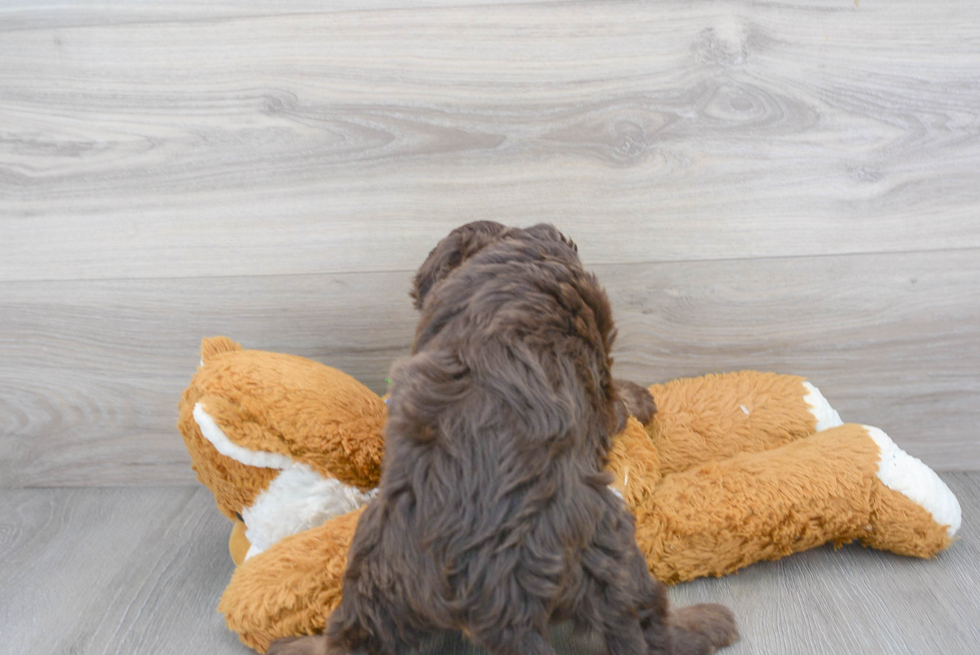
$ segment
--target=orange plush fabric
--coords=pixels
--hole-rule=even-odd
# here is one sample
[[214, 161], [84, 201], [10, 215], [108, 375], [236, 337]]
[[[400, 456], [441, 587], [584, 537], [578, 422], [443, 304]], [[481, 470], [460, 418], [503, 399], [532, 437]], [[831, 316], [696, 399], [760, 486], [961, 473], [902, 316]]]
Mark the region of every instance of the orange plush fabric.
[[952, 543], [952, 537], [945, 524], [939, 524], [928, 510], [910, 500], [905, 495], [886, 486], [875, 478], [872, 482], [871, 507], [868, 528], [857, 536], [863, 544], [876, 549], [887, 550], [896, 554], [924, 558], [929, 558], [946, 549]]
[[[616, 489], [635, 513], [639, 544], [654, 575], [668, 583], [728, 573], [758, 561], [777, 558], [829, 542], [841, 543], [857, 539], [868, 546], [929, 558], [948, 546], [959, 523], [959, 505], [929, 467], [903, 453], [882, 432], [861, 425], [835, 425], [821, 432], [802, 377], [742, 372], [673, 381], [650, 387], [659, 411], [647, 427], [632, 418], [616, 438], [607, 463]], [[229, 548], [238, 566], [218, 605], [229, 626], [249, 646], [263, 653], [274, 638], [319, 632], [339, 600], [347, 552], [360, 511], [380, 477], [386, 409], [382, 399], [343, 372], [293, 356], [246, 350], [224, 337], [204, 341], [201, 366], [181, 400], [179, 426], [200, 481], [214, 493], [219, 509], [234, 522]], [[285, 534], [261, 551], [248, 541], [253, 534]], [[294, 521], [277, 532], [265, 524], [283, 515]]]
[[238, 633], [242, 642], [260, 652], [265, 652], [272, 641], [278, 638], [315, 633], [323, 630], [326, 615], [340, 603], [347, 553], [361, 509], [336, 518], [321, 526], [284, 538], [276, 547], [253, 557], [238, 566], [219, 603], [218, 610], [225, 615], [229, 628]]
[[707, 575], [723, 575], [763, 559], [775, 559], [831, 541], [842, 542], [861, 537], [870, 517], [872, 491], [878, 451], [873, 441], [864, 435], [860, 426], [848, 425], [789, 443], [777, 451], [748, 452], [665, 476], [650, 502], [634, 509], [637, 522], [637, 538], [655, 575], [663, 581], [675, 582]]
[[[363, 385], [344, 373], [309, 360], [291, 355], [245, 350], [231, 340], [220, 338], [205, 341], [202, 347], [202, 365], [181, 403], [181, 431], [186, 440], [194, 431], [190, 423], [194, 404], [201, 403], [220, 426], [235, 434], [235, 443], [247, 449], [284, 454], [363, 490], [374, 488], [379, 477], [384, 445], [379, 436], [387, 417], [386, 404]], [[213, 463], [213, 459], [198, 457], [193, 464], [206, 466]], [[192, 454], [199, 454], [201, 449], [193, 448]]]
[[814, 432], [816, 421], [804, 401], [804, 377], [747, 371], [734, 373], [714, 374], [653, 385], [649, 388], [658, 406], [658, 412], [648, 429], [651, 439], [660, 453], [661, 473], [665, 475], [686, 470], [703, 462], [723, 459], [742, 453], [773, 449]]

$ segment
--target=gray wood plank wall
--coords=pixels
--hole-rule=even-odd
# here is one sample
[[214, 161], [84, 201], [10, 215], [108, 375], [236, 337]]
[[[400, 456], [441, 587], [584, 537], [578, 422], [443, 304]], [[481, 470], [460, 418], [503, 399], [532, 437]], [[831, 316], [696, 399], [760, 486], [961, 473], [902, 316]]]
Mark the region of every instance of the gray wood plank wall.
[[610, 292], [620, 325], [618, 374], [649, 382], [741, 367], [807, 374], [848, 419], [878, 425], [909, 451], [941, 470], [980, 469], [980, 3], [948, 2], [821, 0], [803, 5], [744, 2], [577, 2], [501, 4], [441, 1], [58, 3], [12, 0], [0, 6], [0, 487], [185, 484], [194, 479], [175, 427], [178, 394], [194, 372], [200, 337], [225, 333], [250, 347], [293, 352], [343, 368], [380, 392], [387, 367], [408, 347], [414, 321], [406, 293], [412, 271], [441, 236], [463, 221], [489, 219], [521, 225], [550, 220], [573, 237]]

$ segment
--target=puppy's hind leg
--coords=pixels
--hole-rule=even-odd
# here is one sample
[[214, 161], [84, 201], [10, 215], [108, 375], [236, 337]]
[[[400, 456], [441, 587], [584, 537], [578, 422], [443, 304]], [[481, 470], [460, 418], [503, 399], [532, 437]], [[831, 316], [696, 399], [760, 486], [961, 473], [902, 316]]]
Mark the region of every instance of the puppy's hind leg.
[[[640, 596], [636, 594], [636, 580], [628, 580], [630, 572], [626, 571], [601, 548], [596, 548], [594, 552], [587, 552], [583, 559], [586, 567], [585, 576], [584, 594], [574, 615], [576, 624], [600, 634], [604, 641], [609, 655], [671, 655], [670, 644], [670, 634], [666, 626], [666, 593], [654, 585], [648, 585]], [[644, 566], [642, 574], [649, 576]]]
[[666, 626], [668, 604], [664, 585], [652, 578], [636, 545], [632, 518], [620, 501], [616, 500], [606, 506], [592, 544], [583, 553], [581, 563], [582, 586], [572, 613], [574, 621], [580, 626], [600, 634], [605, 641], [609, 655], [670, 655], [670, 633]]
[[737, 641], [738, 634], [731, 611], [720, 605], [696, 605], [676, 611], [670, 611], [665, 586], [650, 574], [645, 559], [636, 544], [632, 519], [624, 508], [610, 510], [597, 533], [596, 543], [584, 553], [582, 562], [586, 593], [576, 617], [577, 621], [600, 631], [605, 638], [609, 655], [708, 655]]
[[668, 621], [674, 646], [673, 655], [707, 655], [733, 643], [739, 638], [732, 612], [726, 607], [716, 604], [700, 604], [685, 607], [672, 611]]
[[736, 642], [739, 638], [733, 614], [728, 608], [718, 604], [699, 604], [676, 609], [668, 609], [665, 585], [651, 576], [645, 560], [638, 548], [631, 567], [641, 590], [640, 597], [645, 600], [639, 609], [641, 626], [651, 652], [663, 652], [672, 655], [709, 655]]

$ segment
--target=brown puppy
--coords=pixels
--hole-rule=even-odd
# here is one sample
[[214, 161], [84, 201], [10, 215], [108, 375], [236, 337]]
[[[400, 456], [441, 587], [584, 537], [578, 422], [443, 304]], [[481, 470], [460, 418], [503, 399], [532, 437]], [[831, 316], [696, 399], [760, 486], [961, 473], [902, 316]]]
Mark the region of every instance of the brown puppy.
[[610, 371], [614, 329], [609, 302], [594, 277], [582, 268], [575, 245], [548, 224], [520, 230], [484, 221], [457, 228], [433, 250], [417, 275], [413, 295], [421, 313], [411, 357], [393, 366], [384, 469], [379, 494], [361, 516], [349, 554], [341, 605], [332, 613], [324, 636], [277, 641], [270, 653], [397, 655], [415, 650], [434, 631], [459, 630], [495, 655], [552, 655], [549, 623], [567, 619], [603, 635], [610, 655], [711, 653], [738, 638], [731, 612], [719, 605], [700, 605], [670, 613], [664, 586], [652, 578], [635, 542], [633, 520], [625, 504], [607, 486], [611, 478], [603, 471], [611, 439], [632, 412], [648, 420], [655, 409], [647, 391], [633, 384], [612, 382]]

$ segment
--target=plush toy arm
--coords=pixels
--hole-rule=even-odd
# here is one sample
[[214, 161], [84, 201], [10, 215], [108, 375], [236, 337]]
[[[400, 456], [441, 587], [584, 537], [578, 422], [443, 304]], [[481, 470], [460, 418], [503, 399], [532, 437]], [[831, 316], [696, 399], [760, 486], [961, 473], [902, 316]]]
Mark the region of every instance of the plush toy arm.
[[606, 469], [613, 477], [612, 487], [617, 490], [631, 508], [639, 506], [648, 500], [661, 480], [659, 455], [643, 426], [636, 418], [630, 417], [623, 431], [614, 437], [612, 447], [609, 453]]
[[348, 551], [362, 509], [335, 518], [318, 527], [287, 537], [267, 550], [250, 558], [237, 568], [219, 603], [218, 610], [224, 614], [228, 627], [237, 633], [244, 644], [264, 654], [274, 639], [322, 632], [327, 615], [339, 604]]
[[801, 377], [751, 371], [730, 373], [675, 380], [664, 384], [652, 385], [650, 389], [658, 410], [646, 428], [660, 455], [661, 471], [664, 475], [685, 470], [698, 465], [744, 453], [768, 450], [810, 435], [817, 431], [841, 425], [840, 419], [818, 390]]
[[637, 540], [656, 578], [672, 583], [707, 575], [723, 575], [760, 560], [772, 560], [832, 541], [839, 544], [858, 539], [867, 545], [906, 555], [930, 557], [947, 547], [960, 522], [960, 509], [955, 497], [930, 468], [902, 451], [880, 430], [858, 425], [845, 425], [763, 452], [744, 454], [667, 476], [643, 505], [635, 507]]

